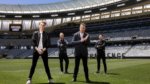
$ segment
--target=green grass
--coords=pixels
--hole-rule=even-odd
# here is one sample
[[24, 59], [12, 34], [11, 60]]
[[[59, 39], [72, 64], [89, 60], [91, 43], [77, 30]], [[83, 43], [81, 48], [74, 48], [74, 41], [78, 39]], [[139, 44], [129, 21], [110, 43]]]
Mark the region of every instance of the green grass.
[[[96, 60], [94, 59], [89, 59], [88, 64], [89, 68], [89, 72], [90, 80], [94, 81], [93, 82], [93, 84], [97, 83], [98, 84], [150, 84], [150, 59], [122, 59], [124, 60], [118, 59], [109, 59], [107, 60], [108, 70], [108, 74], [104, 74], [103, 69], [103, 65], [100, 74], [95, 74], [96, 70]], [[31, 65], [31, 59], [0, 59], [0, 84], [25, 84], [28, 76]], [[74, 83], [74, 82], [71, 81], [72, 79], [73, 74], [61, 74], [59, 68], [59, 60], [57, 59], [49, 59], [49, 65], [53, 79], [54, 79], [55, 83], [75, 84], [84, 84], [85, 82], [83, 68], [82, 63], [81, 61], [78, 77], [78, 81]], [[46, 84], [48, 80], [47, 81], [47, 76], [44, 69], [42, 60], [40, 59], [39, 58], [38, 63], [35, 72], [33, 76], [32, 83], [35, 84]], [[73, 73], [74, 65], [74, 59], [70, 59], [69, 72], [72, 73]]]

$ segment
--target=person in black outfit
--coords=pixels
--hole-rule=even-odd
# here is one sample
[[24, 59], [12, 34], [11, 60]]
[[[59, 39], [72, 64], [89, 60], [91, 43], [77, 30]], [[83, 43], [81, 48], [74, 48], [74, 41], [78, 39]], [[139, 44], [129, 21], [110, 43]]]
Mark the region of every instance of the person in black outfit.
[[104, 36], [103, 35], [99, 35], [99, 39], [95, 46], [95, 47], [97, 50], [97, 72], [95, 73], [100, 73], [100, 65], [101, 59], [102, 59], [104, 67], [104, 72], [107, 73], [107, 67], [106, 63], [105, 50], [105, 43], [106, 43], [104, 39]]
[[45, 70], [47, 74], [48, 78], [48, 82], [50, 83], [53, 82], [49, 68], [48, 63], [48, 52], [47, 50], [50, 45], [50, 41], [48, 33], [44, 31], [46, 23], [46, 22], [43, 21], [39, 23], [39, 31], [35, 31], [33, 34], [32, 39], [34, 48], [32, 61], [32, 65], [30, 71], [30, 72], [27, 83], [25, 84], [31, 84], [31, 80], [34, 73], [35, 69], [39, 56], [41, 56], [42, 59], [44, 64]]
[[[68, 73], [68, 69], [69, 61], [67, 54], [67, 47], [68, 43], [66, 39], [64, 39], [64, 34], [62, 33], [60, 33], [59, 37], [60, 35], [60, 38], [57, 42], [57, 43], [59, 50], [59, 54], [60, 66], [61, 72], [62, 72], [67, 73]], [[65, 65], [65, 72], [64, 72], [63, 67], [63, 60], [64, 60], [66, 64]]]
[[87, 63], [88, 61], [88, 51], [87, 47], [90, 42], [89, 34], [85, 32], [86, 28], [86, 25], [83, 23], [80, 24], [79, 32], [75, 33], [72, 40], [72, 44], [75, 45], [75, 68], [74, 69], [73, 80], [71, 81], [76, 82], [77, 80], [77, 76], [79, 69], [80, 59], [82, 59], [83, 63], [84, 70], [86, 81], [86, 82], [90, 82], [89, 78], [88, 67]]

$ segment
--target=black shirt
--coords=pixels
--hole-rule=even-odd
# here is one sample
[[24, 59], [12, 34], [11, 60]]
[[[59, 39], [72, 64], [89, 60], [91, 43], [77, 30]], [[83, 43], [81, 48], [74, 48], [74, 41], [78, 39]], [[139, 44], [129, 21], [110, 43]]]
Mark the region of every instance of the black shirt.
[[67, 40], [63, 39], [64, 40], [59, 39], [57, 42], [57, 44], [59, 48], [59, 53], [67, 53], [67, 47], [68, 43]]
[[105, 51], [105, 42], [106, 44], [105, 40], [100, 40], [96, 43], [95, 47], [97, 50], [98, 52], [100, 50]]

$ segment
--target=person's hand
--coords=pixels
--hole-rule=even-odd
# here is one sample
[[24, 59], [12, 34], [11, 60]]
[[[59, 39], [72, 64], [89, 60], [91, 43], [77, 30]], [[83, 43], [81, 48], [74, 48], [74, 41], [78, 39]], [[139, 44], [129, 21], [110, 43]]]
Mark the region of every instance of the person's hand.
[[46, 50], [46, 48], [43, 48], [42, 51], [45, 52]]
[[43, 54], [43, 50], [38, 48], [36, 48], [36, 49], [39, 54]]
[[81, 38], [81, 42], [84, 42], [86, 40], [83, 38]]
[[88, 38], [89, 36], [89, 34], [84, 38], [85, 42]]
[[98, 48], [99, 48], [99, 45], [95, 46]]
[[88, 38], [89, 36], [88, 34], [85, 38], [81, 38], [81, 42], [85, 42]]
[[39, 54], [43, 54], [44, 53], [43, 49], [40, 49], [40, 50]]
[[43, 50], [41, 49], [39, 49], [38, 52], [39, 54], [43, 54]]
[[64, 44], [60, 44], [61, 48], [63, 45]]

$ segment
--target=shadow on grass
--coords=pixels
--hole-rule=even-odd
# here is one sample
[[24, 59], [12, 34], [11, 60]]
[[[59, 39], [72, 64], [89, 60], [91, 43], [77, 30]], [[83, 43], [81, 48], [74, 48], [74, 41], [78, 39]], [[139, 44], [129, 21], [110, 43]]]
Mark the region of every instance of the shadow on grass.
[[64, 74], [74, 74], [69, 72], [67, 73]]
[[107, 75], [121, 75], [118, 73], [107, 73]]
[[35, 84], [64, 84], [66, 83], [55, 82], [53, 83], [32, 83]]
[[92, 81], [88, 83], [87, 83], [84, 81], [76, 81], [78, 82], [82, 82], [88, 84], [111, 84], [108, 82], [104, 82]]

